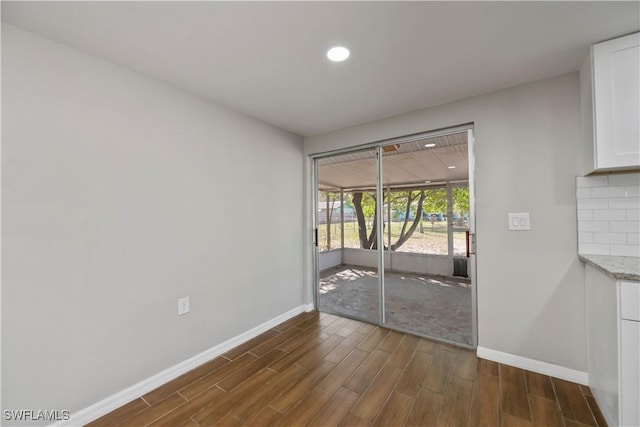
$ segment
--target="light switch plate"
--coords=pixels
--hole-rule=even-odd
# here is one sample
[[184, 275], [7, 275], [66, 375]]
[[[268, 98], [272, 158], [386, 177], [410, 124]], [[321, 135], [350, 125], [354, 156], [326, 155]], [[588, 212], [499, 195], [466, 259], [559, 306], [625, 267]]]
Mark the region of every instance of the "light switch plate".
[[522, 231], [531, 230], [530, 215], [529, 211], [524, 213], [508, 213], [508, 229], [515, 231]]
[[190, 310], [190, 301], [188, 296], [183, 298], [178, 299], [178, 315], [183, 315], [189, 312]]

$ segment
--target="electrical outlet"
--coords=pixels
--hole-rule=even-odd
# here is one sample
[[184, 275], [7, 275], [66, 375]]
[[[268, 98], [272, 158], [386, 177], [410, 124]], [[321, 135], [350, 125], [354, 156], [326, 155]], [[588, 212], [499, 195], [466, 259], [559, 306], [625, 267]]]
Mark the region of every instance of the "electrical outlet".
[[188, 295], [187, 297], [182, 298], [178, 299], [178, 315], [183, 315], [189, 312], [190, 310], [190, 303]]

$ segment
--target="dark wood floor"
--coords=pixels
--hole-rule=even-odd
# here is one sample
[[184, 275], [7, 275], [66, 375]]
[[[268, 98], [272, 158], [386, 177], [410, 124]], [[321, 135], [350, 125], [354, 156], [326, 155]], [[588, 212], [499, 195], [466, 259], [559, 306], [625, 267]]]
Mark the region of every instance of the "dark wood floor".
[[91, 427], [120, 425], [125, 426], [331, 426], [335, 425], [424, 426], [606, 426], [588, 387], [476, 358], [472, 351], [323, 313], [312, 312], [302, 314], [278, 326], [91, 423]]

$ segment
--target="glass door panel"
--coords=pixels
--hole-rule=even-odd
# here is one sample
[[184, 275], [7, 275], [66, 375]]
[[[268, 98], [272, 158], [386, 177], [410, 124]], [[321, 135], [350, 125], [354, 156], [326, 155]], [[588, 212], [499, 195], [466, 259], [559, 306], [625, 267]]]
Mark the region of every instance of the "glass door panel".
[[418, 335], [470, 346], [475, 345], [475, 299], [472, 284], [474, 269], [473, 248], [467, 248], [469, 232], [473, 233], [473, 198], [469, 190], [470, 170], [468, 142], [472, 131], [464, 131], [323, 157], [315, 158], [316, 289], [316, 302], [319, 310], [380, 325]]
[[377, 199], [376, 195], [377, 167], [376, 148], [319, 158], [316, 162], [317, 196], [316, 218], [318, 259], [317, 264], [318, 272], [317, 300], [319, 310], [376, 324], [380, 324], [380, 276], [378, 271], [377, 214]]
[[465, 238], [468, 230], [469, 204], [466, 133], [382, 146], [382, 187], [385, 191], [385, 230], [383, 292], [383, 324], [391, 328], [419, 335], [472, 346], [471, 295], [469, 284], [453, 276], [455, 262], [467, 267]]

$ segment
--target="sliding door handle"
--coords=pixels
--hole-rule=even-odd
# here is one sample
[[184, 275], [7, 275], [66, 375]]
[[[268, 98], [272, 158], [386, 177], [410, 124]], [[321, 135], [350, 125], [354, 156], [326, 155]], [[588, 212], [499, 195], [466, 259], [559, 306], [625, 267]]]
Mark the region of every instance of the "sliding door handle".
[[475, 233], [471, 233], [468, 231], [466, 232], [467, 236], [467, 258], [471, 255], [476, 255], [476, 237]]

